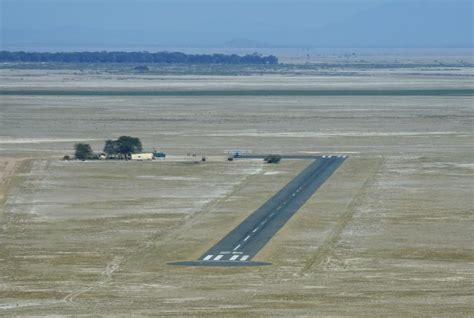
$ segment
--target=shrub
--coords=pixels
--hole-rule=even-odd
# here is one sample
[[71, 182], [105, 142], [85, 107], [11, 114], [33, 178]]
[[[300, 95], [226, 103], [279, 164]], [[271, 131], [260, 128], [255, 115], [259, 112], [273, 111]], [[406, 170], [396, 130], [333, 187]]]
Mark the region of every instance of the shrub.
[[145, 72], [149, 71], [149, 68], [146, 66], [136, 66], [134, 69], [136, 70], [134, 71]]
[[281, 159], [281, 157], [280, 155], [270, 154], [268, 155], [264, 158], [264, 161], [267, 163], [279, 163]]

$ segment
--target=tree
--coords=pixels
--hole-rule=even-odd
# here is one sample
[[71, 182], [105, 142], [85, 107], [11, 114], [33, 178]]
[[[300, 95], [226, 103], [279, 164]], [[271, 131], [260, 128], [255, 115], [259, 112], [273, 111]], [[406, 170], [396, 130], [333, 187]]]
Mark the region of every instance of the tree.
[[118, 141], [116, 140], [106, 140], [103, 151], [109, 155], [115, 155], [119, 153], [119, 148]]
[[115, 140], [106, 140], [103, 151], [109, 155], [115, 155], [119, 154], [126, 157], [133, 153], [138, 153], [142, 151], [142, 144], [139, 138], [128, 136], [122, 136]]
[[79, 143], [75, 145], [75, 155], [76, 159], [81, 160], [93, 159], [96, 157], [95, 156], [90, 145], [89, 144], [85, 144]]
[[142, 151], [142, 144], [139, 138], [137, 138], [129, 136], [122, 136], [117, 139], [118, 146], [118, 152], [125, 155], [129, 155], [133, 153], [138, 153]]

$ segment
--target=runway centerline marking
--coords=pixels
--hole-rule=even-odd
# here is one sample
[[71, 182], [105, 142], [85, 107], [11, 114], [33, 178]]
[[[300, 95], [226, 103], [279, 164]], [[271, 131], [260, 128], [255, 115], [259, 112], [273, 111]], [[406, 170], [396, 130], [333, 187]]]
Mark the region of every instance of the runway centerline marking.
[[241, 245], [240, 244], [238, 245], [233, 249], [234, 251], [240, 248]]
[[248, 236], [243, 240], [246, 241], [250, 238], [250, 235]]

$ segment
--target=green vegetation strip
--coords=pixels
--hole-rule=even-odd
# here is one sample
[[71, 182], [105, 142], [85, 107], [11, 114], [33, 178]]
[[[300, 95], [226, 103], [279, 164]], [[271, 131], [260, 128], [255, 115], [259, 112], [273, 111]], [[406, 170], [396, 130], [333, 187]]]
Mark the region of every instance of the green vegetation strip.
[[397, 90], [316, 90], [241, 90], [175, 90], [171, 91], [159, 90], [155, 91], [147, 90], [127, 90], [117, 91], [95, 90], [5, 90], [0, 90], [0, 95], [47, 96], [474, 96], [474, 89], [429, 89]]

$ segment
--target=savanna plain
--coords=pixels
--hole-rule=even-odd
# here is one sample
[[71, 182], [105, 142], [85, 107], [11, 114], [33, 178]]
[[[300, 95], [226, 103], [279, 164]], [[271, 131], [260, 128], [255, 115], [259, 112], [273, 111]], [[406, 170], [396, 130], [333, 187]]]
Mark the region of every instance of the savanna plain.
[[[303, 74], [276, 73], [233, 76], [220, 75], [140, 74], [126, 70], [32, 69], [3, 67], [0, 76], [0, 90], [11, 92], [0, 96], [0, 316], [125, 316], [197, 317], [434, 316], [474, 316], [473, 189], [473, 95], [472, 68], [375, 69]], [[226, 150], [244, 149], [253, 153], [348, 155], [348, 159], [259, 253], [254, 260], [273, 263], [262, 267], [185, 267], [168, 265], [169, 262], [195, 260], [309, 164], [306, 160], [282, 160], [280, 164], [265, 164], [260, 160], [226, 160]], [[105, 141], [122, 135], [136, 136], [142, 140], [145, 150], [157, 149], [168, 153], [167, 159], [150, 162], [121, 161], [61, 161], [63, 155], [72, 154], [74, 142], [88, 142], [99, 153]], [[300, 90], [355, 90], [365, 94], [302, 94]], [[409, 94], [396, 92], [414, 89], [436, 91], [454, 90], [452, 94]], [[209, 160], [196, 164], [185, 159], [188, 152], [208, 156]], [[162, 96], [140, 92], [171, 92]], [[251, 94], [252, 89], [266, 90], [260, 94]], [[193, 95], [201, 90], [215, 93]], [[379, 90], [394, 92], [379, 95]]]

